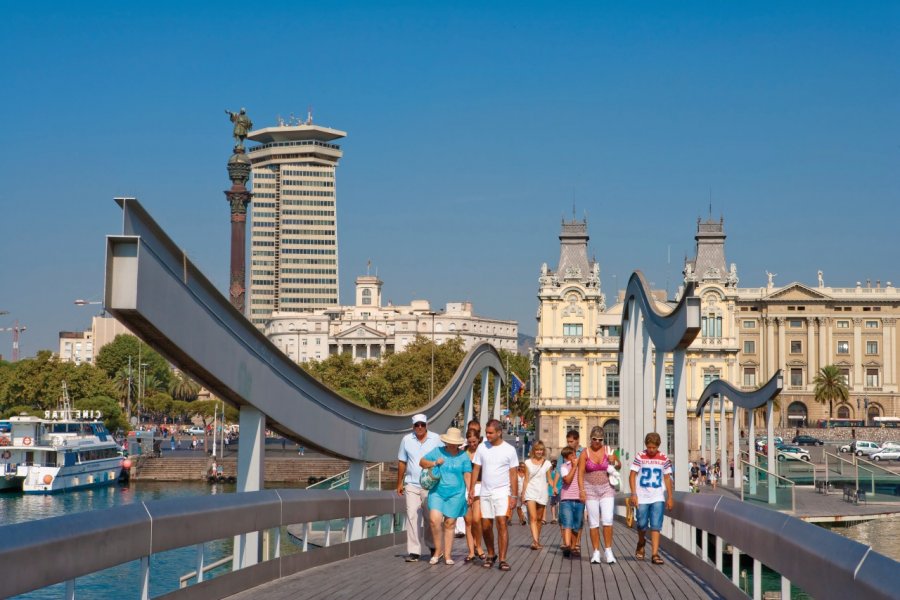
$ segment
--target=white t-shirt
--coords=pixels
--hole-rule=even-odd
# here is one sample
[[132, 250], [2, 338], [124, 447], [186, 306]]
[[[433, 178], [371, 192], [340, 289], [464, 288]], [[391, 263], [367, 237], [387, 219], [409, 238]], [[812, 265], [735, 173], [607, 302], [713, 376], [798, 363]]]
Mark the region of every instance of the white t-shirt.
[[647, 455], [645, 450], [634, 458], [631, 469], [638, 474], [636, 480], [636, 492], [640, 505], [664, 501], [666, 492], [664, 481], [665, 476], [672, 476], [672, 463], [665, 454], [659, 452], [652, 458]]
[[484, 443], [480, 444], [473, 459], [473, 464], [481, 466], [481, 496], [487, 496], [502, 492], [510, 493], [510, 470], [518, 468], [519, 461], [514, 447], [508, 443], [504, 442], [494, 446]]

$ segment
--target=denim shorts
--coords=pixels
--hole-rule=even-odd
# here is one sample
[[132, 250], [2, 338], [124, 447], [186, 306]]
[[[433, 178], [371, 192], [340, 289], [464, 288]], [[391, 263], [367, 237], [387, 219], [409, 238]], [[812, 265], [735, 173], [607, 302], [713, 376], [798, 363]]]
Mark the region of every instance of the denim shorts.
[[561, 527], [565, 529], [570, 529], [574, 531], [578, 531], [582, 529], [584, 516], [585, 504], [576, 500], [562, 500], [559, 505], [559, 522]]
[[636, 513], [636, 526], [638, 530], [645, 531], [647, 530], [658, 531], [662, 530], [665, 502], [663, 501], [647, 504], [639, 504]]

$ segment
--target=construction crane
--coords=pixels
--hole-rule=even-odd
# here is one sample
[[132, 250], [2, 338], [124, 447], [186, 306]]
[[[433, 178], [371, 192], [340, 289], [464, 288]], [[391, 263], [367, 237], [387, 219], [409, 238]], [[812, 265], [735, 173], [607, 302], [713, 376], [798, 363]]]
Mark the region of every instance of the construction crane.
[[13, 323], [13, 327], [0, 328], [0, 332], [13, 332], [12, 362], [17, 362], [19, 359], [19, 339], [20, 333], [26, 330], [27, 326], [20, 326], [17, 320]]

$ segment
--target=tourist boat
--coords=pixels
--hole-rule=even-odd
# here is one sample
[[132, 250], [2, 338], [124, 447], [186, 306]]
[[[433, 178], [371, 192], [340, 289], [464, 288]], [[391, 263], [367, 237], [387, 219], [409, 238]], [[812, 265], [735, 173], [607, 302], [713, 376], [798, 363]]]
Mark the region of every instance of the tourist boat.
[[45, 411], [44, 418], [29, 416], [18, 416], [9, 418], [10, 432], [0, 440], [0, 464], [5, 471], [15, 468], [16, 485], [29, 494], [46, 494], [108, 484], [118, 481], [124, 463], [117, 444], [100, 419], [100, 410], [72, 410], [64, 387], [61, 408], [53, 411]]
[[21, 479], [16, 476], [16, 465], [9, 460], [12, 454], [8, 448], [11, 444], [10, 434], [11, 430], [11, 425], [8, 420], [0, 421], [0, 492], [12, 491], [21, 489]]

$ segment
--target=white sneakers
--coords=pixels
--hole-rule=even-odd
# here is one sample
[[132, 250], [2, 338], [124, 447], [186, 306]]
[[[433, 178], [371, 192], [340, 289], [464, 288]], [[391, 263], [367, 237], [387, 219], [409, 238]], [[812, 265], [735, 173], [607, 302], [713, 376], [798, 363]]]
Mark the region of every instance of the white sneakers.
[[[613, 564], [617, 562], [612, 552], [612, 548], [605, 548], [605, 559], [607, 564]], [[598, 558], [599, 563], [599, 552], [595, 552]]]
[[592, 564], [600, 564], [601, 562], [600, 556], [601, 556], [600, 552], [599, 550], [595, 550], [592, 555], [590, 562]]

